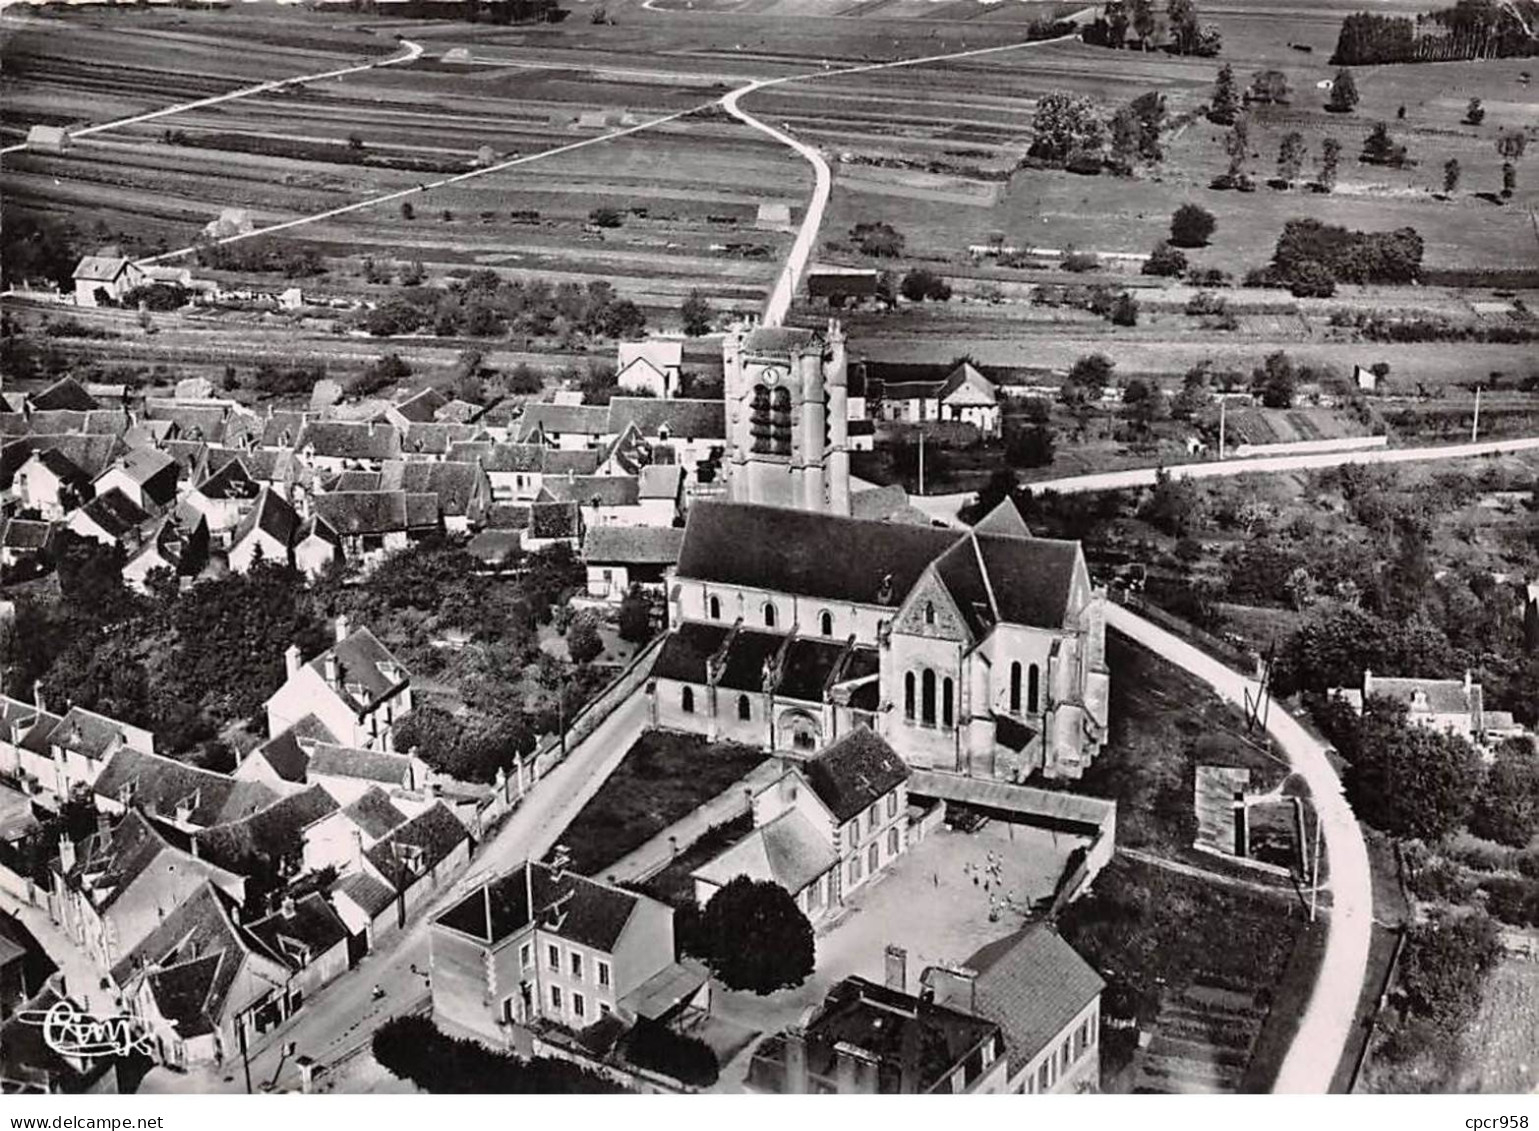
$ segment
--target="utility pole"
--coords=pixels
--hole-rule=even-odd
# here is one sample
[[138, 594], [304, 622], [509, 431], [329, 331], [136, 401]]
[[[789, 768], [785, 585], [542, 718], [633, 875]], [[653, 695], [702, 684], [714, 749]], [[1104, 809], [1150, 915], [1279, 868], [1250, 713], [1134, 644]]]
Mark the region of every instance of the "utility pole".
[[920, 496], [924, 496], [925, 492], [924, 481], [924, 441], [925, 435], [922, 425], [919, 434], [918, 473], [918, 492]]
[[1475, 399], [1474, 414], [1472, 423], [1471, 442], [1478, 442], [1479, 413], [1480, 409], [1481, 387], [1477, 386], [1475, 392]]
[[250, 1019], [251, 1013], [247, 1010], [244, 1019], [237, 1013], [236, 1024], [239, 1047], [243, 1064], [246, 1094], [252, 1094], [251, 1075], [245, 1022]]
[[1316, 819], [1315, 830], [1315, 840], [1311, 881], [1310, 912], [1310, 919], [1311, 923], [1315, 922], [1319, 889], [1319, 873], [1322, 838], [1322, 823], [1319, 810], [1311, 804]]
[[1220, 414], [1219, 429], [1218, 452], [1218, 459], [1223, 461], [1225, 450], [1226, 422], [1226, 401], [1220, 394]]

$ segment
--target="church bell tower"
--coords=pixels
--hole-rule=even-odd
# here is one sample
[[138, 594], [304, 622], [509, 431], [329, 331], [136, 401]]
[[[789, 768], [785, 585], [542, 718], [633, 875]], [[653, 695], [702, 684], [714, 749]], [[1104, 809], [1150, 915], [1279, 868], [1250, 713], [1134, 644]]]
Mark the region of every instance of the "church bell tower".
[[737, 323], [724, 339], [724, 394], [726, 399], [729, 497], [734, 501], [849, 515], [850, 504], [845, 336], [837, 321], [832, 319], [824, 332]]

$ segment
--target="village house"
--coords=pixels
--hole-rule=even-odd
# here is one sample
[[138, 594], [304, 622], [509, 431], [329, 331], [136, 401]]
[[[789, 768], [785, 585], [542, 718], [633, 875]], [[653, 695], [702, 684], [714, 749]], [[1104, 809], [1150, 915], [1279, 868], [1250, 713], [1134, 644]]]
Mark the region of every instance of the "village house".
[[197, 577], [208, 561], [210, 539], [206, 521], [201, 512], [180, 503], [171, 512], [151, 522], [142, 535], [138, 548], [130, 555], [121, 572], [125, 583], [129, 588], [142, 594], [149, 593], [148, 578], [157, 571], [164, 571], [177, 579]]
[[125, 257], [111, 255], [87, 255], [80, 260], [73, 272], [75, 304], [86, 308], [120, 303], [125, 294], [143, 282], [143, 271]]
[[249, 924], [248, 933], [288, 967], [290, 974], [286, 987], [288, 1012], [299, 1009], [305, 1001], [349, 969], [349, 931], [321, 892], [313, 892], [298, 899], [283, 897], [276, 911]]
[[752, 1092], [792, 1094], [999, 1094], [1006, 1090], [1007, 1064], [1003, 1035], [998, 1023], [937, 1002], [927, 995], [914, 996], [901, 988], [881, 985], [853, 976], [834, 986], [805, 1022], [764, 1041], [753, 1053], [745, 1084]]
[[49, 561], [54, 539], [54, 527], [50, 522], [12, 518], [0, 520], [0, 579], [18, 579], [31, 573], [41, 572]]
[[400, 491], [375, 490], [371, 491], [340, 491], [317, 494], [309, 501], [312, 511], [340, 540], [343, 557], [370, 569], [385, 557], [443, 529], [437, 496], [431, 494]]
[[682, 374], [683, 340], [674, 338], [655, 338], [639, 341], [619, 341], [617, 348], [617, 371], [615, 381], [619, 388], [633, 392], [641, 392], [659, 399], [675, 397], [679, 394]]
[[836, 913], [851, 894], [893, 864], [907, 850], [907, 768], [891, 747], [869, 730], [860, 727], [805, 762], [789, 761], [779, 779], [750, 797], [753, 832], [692, 873], [696, 902], [702, 905], [738, 875], [781, 885], [813, 923]]
[[708, 992], [704, 968], [675, 962], [672, 908], [655, 900], [572, 872], [562, 866], [530, 862], [480, 886], [431, 922], [430, 936], [434, 1021], [447, 1031], [470, 1036], [497, 1047], [529, 1048], [521, 1030], [545, 1021], [577, 1030], [611, 1015], [627, 1025], [639, 1019], [666, 1020]]
[[120, 491], [147, 513], [159, 513], [175, 501], [178, 492], [179, 470], [175, 460], [155, 448], [135, 448], [128, 452], [98, 476], [93, 483], [93, 492], [99, 496], [115, 489]]
[[537, 502], [567, 502], [579, 508], [585, 528], [607, 525], [641, 525], [644, 513], [639, 504], [639, 482], [636, 478], [615, 476], [589, 476], [564, 478], [546, 477]]
[[153, 755], [154, 737], [148, 730], [114, 720], [77, 706], [72, 707], [43, 734], [34, 734], [20, 749], [20, 770], [32, 779], [32, 787], [53, 798], [66, 798], [78, 788], [92, 789], [112, 759], [126, 749]]
[[95, 540], [109, 547], [122, 546], [129, 549], [137, 544], [139, 532], [150, 522], [151, 516], [120, 490], [114, 488], [105, 494], [99, 495], [72, 512], [65, 521], [66, 527], [78, 536]]
[[342, 744], [374, 750], [390, 751], [394, 722], [411, 711], [413, 702], [410, 674], [366, 627], [353, 630], [345, 616], [336, 617], [334, 645], [304, 664], [295, 645], [286, 652], [287, 680], [266, 702], [270, 736], [278, 734], [307, 715], [314, 715]]
[[[968, 531], [860, 520], [804, 510], [701, 501], [691, 509], [670, 598], [670, 624], [677, 626], [653, 673], [658, 724], [707, 732], [734, 725], [732, 712], [704, 693], [713, 685], [748, 695], [753, 730], [782, 746], [812, 750], [835, 736], [830, 728], [865, 720], [912, 765], [1012, 780], [1030, 776], [1077, 777], [1105, 741], [1109, 687], [1104, 655], [1104, 593], [1093, 588], [1078, 543], [1034, 538], [1008, 500]], [[754, 677], [733, 654], [774, 660], [762, 668], [762, 700], [754, 700]], [[796, 685], [795, 704], [781, 705], [787, 679]], [[781, 648], [771, 653], [758, 636], [779, 637]]]
[[226, 1064], [292, 1012], [288, 995], [292, 972], [279, 956], [237, 924], [214, 887], [205, 883], [175, 908], [112, 971], [111, 978], [149, 1032], [158, 1062], [177, 1069]]
[[974, 425], [985, 438], [997, 435], [1000, 428], [1000, 409], [997, 385], [964, 360], [940, 380], [912, 380], [900, 382], [884, 382], [871, 393], [880, 397], [880, 417], [885, 420], [910, 423], [933, 421], [960, 422]]
[[330, 849], [318, 843], [312, 852], [311, 840], [331, 833], [326, 820], [341, 808], [327, 791], [317, 784], [275, 800], [246, 817], [190, 833], [190, 849], [200, 859], [217, 865], [233, 873], [264, 881], [275, 887], [287, 883], [307, 870], [307, 861], [317, 855], [327, 855]]
[[840, 268], [823, 265], [809, 271], [806, 277], [806, 287], [808, 298], [815, 302], [822, 301], [835, 310], [848, 306], [855, 307], [878, 297], [880, 273], [875, 269]]
[[185, 496], [184, 503], [204, 516], [213, 543], [224, 548], [232, 546], [233, 534], [255, 507], [262, 489], [261, 483], [253, 476], [242, 458], [235, 457], [216, 470], [208, 471], [208, 461], [203, 461], [203, 473]]
[[1405, 707], [1407, 724], [1458, 736], [1471, 744], [1489, 761], [1493, 758], [1495, 741], [1523, 733], [1507, 714], [1498, 720], [1497, 735], [1490, 732], [1488, 713], [1484, 710], [1483, 688], [1467, 669], [1462, 679], [1387, 678], [1364, 669], [1361, 688], [1335, 688], [1331, 692], [1361, 713], [1367, 699], [1374, 696], [1387, 698]]
[[685, 512], [685, 475], [683, 467], [677, 464], [650, 464], [640, 469], [638, 480], [638, 493], [639, 525], [654, 527], [672, 527], [679, 523]]
[[391, 792], [421, 790], [429, 784], [430, 771], [424, 762], [411, 755], [372, 749], [363, 749], [301, 739], [299, 745], [306, 755], [305, 781], [325, 788], [341, 805], [350, 805], [374, 788], [383, 788]]
[[60, 855], [52, 862], [48, 903], [50, 918], [105, 973], [125, 957], [186, 899], [205, 883], [213, 883], [238, 902], [245, 898], [245, 878], [173, 847], [145, 816], [136, 811], [128, 813], [114, 828], [100, 830], [77, 844], [63, 837], [59, 845]]
[[701, 465], [718, 465], [726, 448], [726, 407], [722, 399], [677, 398], [662, 401], [653, 398], [616, 396], [610, 400], [607, 437], [619, 437], [632, 430], [646, 442], [652, 453], [652, 462], [677, 464], [683, 467], [692, 482], [698, 480]]
[[607, 525], [590, 528], [584, 536], [582, 555], [587, 574], [587, 595], [618, 604], [635, 585], [658, 591], [664, 583], [666, 574], [676, 564], [684, 533], [682, 529], [668, 527]]
[[362, 870], [362, 853], [408, 821], [410, 817], [395, 805], [384, 789], [377, 785], [371, 785], [345, 807], [337, 808], [306, 829], [303, 850], [303, 871], [314, 873], [331, 866], [341, 876]]
[[91, 479], [76, 464], [56, 448], [32, 452], [17, 470], [12, 480], [12, 489], [20, 509], [36, 511], [46, 521], [58, 521], [92, 497]]
[[125, 745], [115, 750], [102, 768], [93, 785], [97, 810], [114, 817], [135, 809], [178, 832], [187, 833], [245, 819], [278, 799], [278, 792], [258, 782], [246, 781]]
[[60, 721], [60, 717], [49, 713], [42, 708], [40, 695], [35, 703], [0, 695], [0, 775], [22, 784], [30, 790], [43, 789], [50, 792], [46, 796], [57, 797], [58, 774], [46, 736]]
[[[1003, 1031], [1009, 1066], [1005, 1091], [1016, 1094], [1055, 1094], [1098, 1090], [1100, 1075], [1100, 998], [1106, 982], [1048, 923], [1038, 923], [1015, 935], [985, 945], [965, 963], [961, 978], [949, 971], [933, 983], [948, 982], [959, 1003], [965, 994], [971, 1012], [998, 1023]], [[937, 1000], [948, 1000], [937, 983]]]
[[239, 573], [247, 573], [257, 560], [276, 565], [291, 566], [312, 580], [320, 576], [342, 557], [341, 538], [325, 519], [315, 515], [303, 519], [279, 492], [263, 486], [255, 504], [231, 535], [228, 561], [230, 569]]
[[[414, 910], [455, 880], [468, 863], [472, 846], [469, 831], [443, 803], [437, 803], [386, 835], [362, 853], [360, 873], [389, 891], [389, 901], [379, 908], [376, 888], [355, 900], [348, 894], [363, 890], [361, 885], [342, 883], [343, 899], [333, 892], [333, 902], [351, 934], [366, 933], [374, 946], [386, 932], [402, 926]], [[378, 907], [371, 915], [369, 906]]]
[[599, 405], [544, 403], [528, 404], [518, 423], [514, 438], [518, 443], [539, 443], [565, 450], [583, 450], [597, 447], [610, 430], [610, 408]]
[[323, 472], [337, 472], [350, 469], [379, 469], [386, 460], [402, 458], [403, 451], [400, 434], [394, 427], [369, 421], [360, 423], [325, 420], [311, 420], [304, 423], [293, 446], [312, 469]]
[[486, 473], [492, 492], [492, 498], [498, 502], [531, 501], [537, 497], [546, 476], [591, 475], [597, 473], [600, 453], [587, 449], [567, 451], [536, 443], [507, 443], [487, 441], [455, 443], [449, 450], [446, 459], [451, 462], [476, 464]]
[[475, 462], [413, 461], [387, 461], [383, 466], [380, 483], [382, 490], [435, 495], [444, 529], [451, 533], [463, 533], [481, 525], [493, 497], [491, 481], [486, 471]]

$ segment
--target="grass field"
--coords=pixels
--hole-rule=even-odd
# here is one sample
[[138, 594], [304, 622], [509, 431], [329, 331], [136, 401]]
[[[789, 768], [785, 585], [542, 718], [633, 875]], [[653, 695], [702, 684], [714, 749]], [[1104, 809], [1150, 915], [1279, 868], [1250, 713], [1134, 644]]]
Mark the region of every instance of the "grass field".
[[661, 731], [647, 731], [641, 736], [606, 782], [562, 834], [561, 842], [570, 848], [573, 867], [582, 874], [595, 874], [732, 785], [765, 760], [761, 750], [732, 743], [711, 743], [700, 737]]

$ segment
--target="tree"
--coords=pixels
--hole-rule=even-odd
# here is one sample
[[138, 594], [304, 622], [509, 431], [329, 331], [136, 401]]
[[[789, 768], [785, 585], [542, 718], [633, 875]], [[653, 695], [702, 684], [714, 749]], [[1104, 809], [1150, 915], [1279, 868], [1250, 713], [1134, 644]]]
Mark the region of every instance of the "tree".
[[1248, 121], [1242, 116], [1234, 124], [1225, 136], [1223, 143], [1225, 152], [1229, 159], [1226, 176], [1231, 184], [1235, 185], [1245, 180], [1245, 165], [1249, 158]]
[[618, 611], [618, 627], [620, 638], [628, 643], [643, 644], [652, 637], [651, 620], [651, 603], [639, 587], [633, 586], [623, 598]]
[[1503, 949], [1495, 926], [1486, 914], [1478, 913], [1457, 916], [1446, 914], [1409, 927], [1402, 962], [1399, 968], [1395, 997], [1406, 1012], [1456, 1034], [1474, 1017], [1480, 1006], [1486, 974], [1502, 957]]
[[1525, 847], [1539, 831], [1539, 761], [1531, 744], [1526, 738], [1502, 744], [1476, 796], [1470, 819], [1470, 828], [1476, 835], [1515, 847]]
[[1480, 98], [1474, 97], [1469, 101], [1463, 121], [1467, 124], [1478, 126], [1484, 121], [1485, 111]]
[[1138, 124], [1131, 107], [1124, 106], [1118, 109], [1109, 121], [1110, 151], [1110, 163], [1114, 170], [1123, 175], [1131, 174], [1138, 152]]
[[420, 260], [413, 260], [401, 269], [399, 280], [400, 284], [405, 287], [416, 287], [422, 285], [426, 277], [425, 267]]
[[1233, 124], [1239, 113], [1240, 101], [1232, 66], [1226, 62], [1221, 68], [1217, 76], [1208, 114], [1208, 119], [1216, 124], [1228, 126]]
[[1292, 408], [1296, 385], [1296, 373], [1291, 359], [1287, 353], [1279, 350], [1267, 356], [1262, 365], [1254, 369], [1252, 379], [1253, 386], [1259, 394], [1264, 406], [1270, 408]]
[[1291, 185], [1298, 177], [1304, 162], [1306, 151], [1303, 135], [1297, 131], [1291, 131], [1283, 137], [1280, 144], [1277, 165], [1279, 177]]
[[644, 331], [646, 323], [646, 315], [633, 300], [625, 299], [610, 304], [603, 313], [598, 329], [604, 336], [617, 339], [637, 338]]
[[1303, 260], [1295, 267], [1288, 281], [1290, 291], [1295, 297], [1306, 298], [1329, 298], [1335, 294], [1336, 279], [1330, 270], [1316, 260]]
[[1527, 135], [1521, 131], [1506, 131], [1499, 136], [1496, 142], [1496, 148], [1499, 155], [1506, 161], [1514, 162], [1521, 159], [1526, 149]]
[[1170, 242], [1178, 247], [1190, 248], [1204, 246], [1211, 237], [1216, 227], [1216, 221], [1213, 214], [1199, 205], [1188, 203], [1179, 207], [1172, 216]]
[[1351, 113], [1361, 100], [1351, 71], [1344, 68], [1339, 70], [1332, 81], [1330, 96], [1326, 108], [1329, 112], [1340, 113]]
[[1156, 21], [1152, 0], [1129, 0], [1129, 21], [1142, 49], [1147, 49], [1148, 43], [1156, 28]]
[[1155, 482], [1139, 509], [1139, 517], [1167, 535], [1178, 538], [1185, 537], [1197, 527], [1202, 508], [1202, 497], [1195, 483], [1189, 480], [1173, 478], [1167, 469], [1157, 469]]
[[1463, 737], [1407, 724], [1407, 706], [1381, 696], [1368, 696], [1356, 732], [1342, 752], [1350, 763], [1345, 776], [1346, 792], [1358, 817], [1394, 836], [1432, 841], [1439, 839], [1463, 823], [1469, 813], [1482, 777], [1479, 756]]
[[1129, 291], [1122, 291], [1114, 300], [1109, 315], [1110, 320], [1114, 325], [1129, 326], [1135, 326], [1138, 320], [1139, 308], [1137, 301]]
[[587, 665], [603, 653], [603, 643], [593, 617], [585, 613], [574, 616], [566, 632], [568, 648], [574, 662]]
[[1115, 364], [1102, 353], [1080, 357], [1072, 366], [1060, 390], [1059, 399], [1068, 404], [1097, 403], [1101, 398], [1105, 388], [1111, 381]]
[[655, 1071], [695, 1087], [708, 1087], [718, 1080], [719, 1064], [715, 1053], [707, 1043], [699, 1038], [676, 1032], [665, 1023], [643, 1019], [638, 1022], [624, 1040], [624, 1057], [632, 1064]]
[[814, 938], [810, 924], [789, 893], [772, 881], [758, 881], [739, 875], [715, 893], [704, 907], [695, 945], [706, 952], [700, 956], [728, 989], [749, 990], [761, 995], [801, 985], [812, 971], [814, 963]]
[[1140, 159], [1152, 163], [1161, 161], [1163, 157], [1160, 139], [1166, 116], [1166, 103], [1163, 95], [1155, 91], [1149, 91], [1137, 97], [1129, 104], [1137, 129], [1137, 151]]
[[1515, 191], [1516, 179], [1516, 167], [1511, 161], [1503, 163], [1501, 168], [1502, 180], [1501, 194], [1503, 198], [1510, 198]]
[[625, 1092], [619, 1085], [570, 1061], [543, 1057], [524, 1058], [496, 1051], [475, 1040], [452, 1037], [440, 1032], [427, 1015], [399, 1014], [384, 1022], [372, 1035], [370, 1050], [377, 1063], [398, 1078], [408, 1080], [427, 1092], [442, 1094], [607, 1094]]
[[1253, 76], [1247, 95], [1249, 101], [1265, 104], [1287, 104], [1290, 99], [1290, 89], [1286, 73], [1276, 69], [1264, 69]]
[[1322, 141], [1319, 183], [1328, 193], [1335, 188], [1342, 145], [1338, 139], [1328, 136]]
[[1099, 150], [1104, 141], [1104, 128], [1092, 102], [1088, 97], [1074, 95], [1061, 91], [1053, 91], [1038, 100], [1033, 122], [1034, 139], [1029, 154], [1043, 160], [1063, 162], [1074, 152], [1085, 150]]
[[1005, 437], [1005, 459], [1011, 466], [1029, 468], [1051, 465], [1054, 457], [1054, 435], [1052, 429], [1045, 424], [1038, 424], [1007, 430]]
[[1456, 191], [1460, 180], [1461, 172], [1461, 166], [1456, 158], [1451, 158], [1444, 164], [1443, 175], [1443, 191], [1447, 194], [1451, 194]]
[[850, 229], [849, 236], [852, 243], [865, 255], [881, 258], [895, 258], [902, 254], [906, 238], [889, 224], [879, 222], [859, 222]]
[[1406, 150], [1404, 145], [1396, 143], [1390, 134], [1387, 123], [1381, 121], [1375, 123], [1364, 143], [1361, 159], [1366, 163], [1399, 167], [1406, 163]]
[[1167, 13], [1169, 27], [1177, 53], [1183, 55], [1197, 54], [1200, 43], [1201, 32], [1194, 0], [1168, 0]]
[[1183, 252], [1171, 246], [1167, 241], [1161, 240], [1154, 247], [1142, 267], [1142, 274], [1164, 277], [1179, 277], [1187, 270], [1187, 259]]
[[926, 268], [913, 268], [905, 274], [900, 285], [900, 292], [907, 300], [916, 302], [929, 300], [938, 301], [948, 301], [952, 294], [952, 288], [944, 278]]
[[624, 217], [622, 212], [612, 207], [598, 206], [589, 211], [589, 223], [597, 228], [608, 229], [618, 228], [623, 225]]
[[403, 220], [409, 221], [413, 220], [415, 216], [415, 212], [413, 204], [409, 201], [403, 201], [400, 206], [400, 214]]
[[708, 334], [713, 327], [715, 312], [702, 292], [698, 289], [692, 289], [680, 305], [680, 315], [684, 331], [687, 336], [696, 337]]

